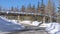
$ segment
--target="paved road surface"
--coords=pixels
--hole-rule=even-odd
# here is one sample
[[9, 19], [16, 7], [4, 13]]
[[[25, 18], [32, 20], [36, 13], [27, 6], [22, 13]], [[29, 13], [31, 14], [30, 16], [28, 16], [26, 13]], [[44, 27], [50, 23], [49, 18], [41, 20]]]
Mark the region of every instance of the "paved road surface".
[[[43, 31], [46, 29], [44, 28], [32, 26], [26, 26], [26, 29], [23, 29], [27, 31], [19, 31], [11, 33], [8, 34], [47, 34], [47, 32]], [[2, 34], [1, 32], [0, 34]], [[27, 29], [29, 30], [26, 30]]]
[[[46, 34], [48, 33], [43, 30], [46, 28], [42, 28], [31, 26], [30, 25], [25, 27], [28, 29], [34, 29], [32, 30], [26, 31], [22, 31], [11, 33], [9, 34]], [[25, 25], [24, 24], [24, 26], [25, 26]], [[36, 29], [37, 29], [37, 30], [36, 31]]]
[[46, 34], [48, 33], [42, 30], [39, 30], [35, 31], [37, 30], [33, 30], [31, 31], [27, 31], [19, 32], [9, 33], [12, 34]]

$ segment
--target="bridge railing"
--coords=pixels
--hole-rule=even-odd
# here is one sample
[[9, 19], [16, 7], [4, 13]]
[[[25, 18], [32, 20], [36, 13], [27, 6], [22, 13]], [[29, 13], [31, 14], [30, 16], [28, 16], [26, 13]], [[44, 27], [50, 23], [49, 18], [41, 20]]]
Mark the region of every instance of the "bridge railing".
[[0, 11], [2, 13], [8, 13], [6, 14], [11, 13], [23, 14], [33, 14], [40, 15], [40, 13], [29, 12], [17, 11], [19, 12], [15, 11]]
[[57, 18], [55, 17], [47, 14], [36, 13], [34, 12], [29, 12], [17, 11], [0, 11], [0, 13], [4, 13], [9, 14], [10, 13], [21, 14], [28, 14], [32, 15], [36, 14], [37, 15], [46, 16], [50, 17], [51, 16], [53, 18]]

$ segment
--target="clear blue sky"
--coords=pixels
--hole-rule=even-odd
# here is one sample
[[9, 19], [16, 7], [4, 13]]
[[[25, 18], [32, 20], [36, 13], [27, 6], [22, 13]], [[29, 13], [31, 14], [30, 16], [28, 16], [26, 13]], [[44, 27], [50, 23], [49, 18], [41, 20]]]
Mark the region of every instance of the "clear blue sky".
[[[17, 5], [20, 9], [22, 5], [26, 6], [31, 3], [32, 5], [36, 4], [34, 5], [37, 6], [38, 1], [41, 2], [41, 0], [0, 0], [0, 6], [2, 6], [4, 8], [10, 8], [12, 6], [17, 7]], [[47, 0], [44, 0], [45, 6], [47, 4]], [[56, 2], [55, 0], [53, 1]], [[57, 4], [56, 5], [57, 7]]]

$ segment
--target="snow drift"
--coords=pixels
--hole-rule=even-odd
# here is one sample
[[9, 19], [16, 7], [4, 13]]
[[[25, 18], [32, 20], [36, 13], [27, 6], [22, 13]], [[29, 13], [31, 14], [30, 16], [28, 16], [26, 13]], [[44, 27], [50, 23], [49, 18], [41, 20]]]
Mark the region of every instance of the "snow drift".
[[12, 32], [16, 30], [21, 30], [25, 28], [21, 25], [15, 24], [11, 22], [5, 18], [4, 18], [0, 16], [0, 32]]

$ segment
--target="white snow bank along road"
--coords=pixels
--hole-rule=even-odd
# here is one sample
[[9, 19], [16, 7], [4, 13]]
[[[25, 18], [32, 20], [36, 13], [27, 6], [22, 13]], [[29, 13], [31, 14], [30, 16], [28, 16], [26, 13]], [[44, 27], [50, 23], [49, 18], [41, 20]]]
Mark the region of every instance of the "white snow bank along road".
[[2, 17], [0, 15], [0, 32], [12, 32], [16, 30], [23, 30], [24, 28], [24, 26], [12, 23], [13, 22], [10, 22]]
[[60, 24], [58, 23], [49, 23], [47, 26], [46, 31], [51, 34], [60, 34]]

